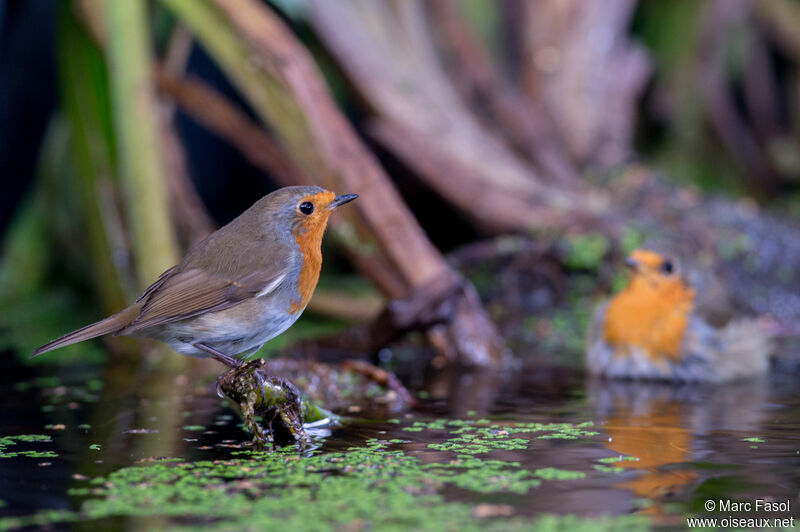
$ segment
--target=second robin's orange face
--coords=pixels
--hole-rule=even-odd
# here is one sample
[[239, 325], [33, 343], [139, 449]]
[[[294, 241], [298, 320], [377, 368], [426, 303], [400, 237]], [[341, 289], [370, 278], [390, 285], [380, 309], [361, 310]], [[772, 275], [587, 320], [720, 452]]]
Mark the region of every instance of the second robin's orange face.
[[681, 359], [681, 345], [692, 307], [694, 293], [679, 273], [675, 261], [648, 250], [634, 250], [625, 262], [633, 270], [628, 284], [620, 293], [613, 297], [608, 306], [604, 326], [604, 337], [607, 343], [615, 346], [621, 355], [629, 347], [641, 348], [650, 358], [657, 359], [664, 357], [674, 360]]

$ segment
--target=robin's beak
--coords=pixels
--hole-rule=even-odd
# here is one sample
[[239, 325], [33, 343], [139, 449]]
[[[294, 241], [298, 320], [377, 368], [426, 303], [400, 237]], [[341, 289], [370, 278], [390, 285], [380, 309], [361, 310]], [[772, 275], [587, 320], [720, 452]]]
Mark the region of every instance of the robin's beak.
[[634, 271], [636, 270], [638, 266], [638, 262], [633, 258], [629, 256], [624, 261], [625, 266], [629, 269], [629, 270]]
[[327, 210], [332, 210], [340, 206], [350, 202], [359, 197], [357, 194], [345, 194], [343, 195], [337, 195], [329, 205], [328, 204]]

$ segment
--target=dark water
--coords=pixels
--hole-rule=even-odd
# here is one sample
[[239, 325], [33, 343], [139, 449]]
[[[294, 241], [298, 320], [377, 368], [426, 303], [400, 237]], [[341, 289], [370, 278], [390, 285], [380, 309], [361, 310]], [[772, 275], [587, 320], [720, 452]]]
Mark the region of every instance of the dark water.
[[[586, 472], [585, 478], [548, 481], [524, 493], [483, 494], [447, 485], [440, 490], [448, 501], [510, 505], [515, 515], [574, 514], [581, 516], [643, 514], [655, 525], [682, 526], [686, 516], [705, 516], [705, 501], [790, 501], [790, 512], [742, 512], [737, 517], [786, 517], [800, 515], [800, 392], [797, 374], [774, 374], [766, 379], [718, 387], [678, 386], [635, 383], [588, 382], [577, 372], [539, 368], [505, 374], [456, 372], [435, 374], [424, 379], [422, 407], [395, 420], [354, 421], [332, 431], [315, 452], [343, 450], [372, 438], [405, 441], [398, 448], [426, 463], [449, 461], [454, 454], [428, 447], [452, 437], [445, 429], [404, 430], [418, 420], [452, 419], [473, 420], [483, 418], [502, 427], [523, 423], [592, 423], [591, 430], [599, 434], [574, 439], [537, 439], [532, 435], [519, 435], [530, 440], [523, 449], [491, 451], [486, 457], [519, 463], [524, 470], [553, 469]], [[35, 434], [50, 435], [51, 442], [19, 442], [4, 451], [53, 451], [56, 457], [20, 456], [0, 459], [0, 516], [24, 516], [45, 510], [78, 509], [85, 497], [66, 493], [90, 479], [154, 456], [170, 456], [192, 460], [225, 459], [250, 438], [241, 430], [236, 412], [215, 396], [207, 370], [179, 376], [139, 368], [45, 367], [30, 368], [7, 363], [0, 377], [2, 399], [0, 436]], [[116, 528], [118, 521], [100, 521], [95, 528]], [[604, 467], [622, 468], [611, 473], [602, 471]], [[632, 459], [613, 462], [619, 456]]]

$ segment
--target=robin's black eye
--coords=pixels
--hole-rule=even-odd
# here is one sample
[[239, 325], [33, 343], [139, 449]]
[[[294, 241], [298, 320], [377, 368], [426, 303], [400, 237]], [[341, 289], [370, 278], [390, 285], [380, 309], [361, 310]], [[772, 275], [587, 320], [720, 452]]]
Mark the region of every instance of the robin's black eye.
[[309, 215], [313, 213], [314, 211], [314, 204], [308, 201], [306, 201], [301, 203], [298, 207], [301, 213], [305, 215]]
[[660, 264], [660, 271], [663, 273], [668, 274], [672, 274], [674, 271], [674, 266], [671, 260], [666, 260]]

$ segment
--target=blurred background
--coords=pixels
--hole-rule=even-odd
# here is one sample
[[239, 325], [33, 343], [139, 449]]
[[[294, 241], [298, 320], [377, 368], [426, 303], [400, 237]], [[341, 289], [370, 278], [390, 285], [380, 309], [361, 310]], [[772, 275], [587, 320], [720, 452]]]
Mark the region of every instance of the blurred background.
[[[227, 470], [213, 480], [219, 490], [168, 478], [140, 485], [141, 464], [167, 455], [206, 465], [248, 445], [235, 411], [213, 393], [219, 363], [181, 357], [152, 344], [113, 337], [77, 344], [30, 361], [32, 348], [125, 307], [192, 245], [279, 186], [310, 183], [361, 197], [333, 217], [324, 242], [323, 278], [303, 318], [260, 351], [300, 387], [317, 378], [349, 416], [366, 415], [346, 391], [355, 381], [345, 367], [316, 364], [354, 357], [393, 371], [418, 399], [417, 410], [386, 423], [352, 420], [327, 437], [325, 452], [390, 438], [409, 453], [451, 467], [453, 455], [427, 445], [448, 438], [442, 423], [424, 429], [415, 419], [491, 417], [548, 425], [596, 426], [590, 435], [531, 441], [491, 455], [537, 474], [564, 467], [587, 478], [501, 498], [481, 486], [456, 489], [458, 500], [504, 513], [649, 514], [674, 525], [709, 498], [797, 497], [798, 348], [782, 347], [771, 380], [719, 387], [588, 382], [581, 373], [586, 334], [594, 304], [624, 284], [623, 258], [643, 244], [671, 251], [688, 270], [705, 272], [700, 290], [716, 314], [765, 316], [777, 327], [800, 321], [800, 3], [796, 0], [271, 0], [0, 0], [0, 237], [0, 393], [5, 398], [0, 424], [11, 437], [0, 440], [0, 457], [13, 457], [0, 475], [0, 528], [88, 519], [114, 530], [130, 515], [130, 530], [192, 524], [252, 528]], [[369, 473], [355, 492], [352, 473], [324, 467], [326, 482], [348, 482], [326, 495], [303, 477], [298, 493], [314, 493], [296, 514], [342, 526], [341, 495], [348, 492], [362, 512], [349, 529], [362, 529], [375, 519], [403, 520], [445, 500], [404, 497], [420, 488], [383, 490]], [[277, 484], [251, 492], [253, 509], [283, 495]], [[147, 498], [146, 485], [176, 487], [169, 499]], [[246, 480], [270, 480], [293, 463], [287, 460]], [[365, 501], [399, 501], [386, 516]], [[142, 496], [108, 491], [114, 477]], [[375, 403], [375, 382], [367, 383], [361, 397]], [[384, 417], [399, 415], [390, 401], [382, 403]], [[384, 380], [380, 398], [399, 395]], [[463, 522], [476, 526], [469, 507]]]
[[[800, 187], [800, 39], [800, 4], [791, 0], [741, 0], [483, 1], [385, 2], [293, 0], [226, 0], [135, 2], [9, 0], [0, 3], [0, 166], [6, 185], [1, 198], [0, 341], [22, 361], [33, 346], [125, 306], [191, 245], [278, 186], [313, 182], [340, 192], [357, 192], [364, 198], [330, 228], [322, 283], [306, 318], [276, 346], [365, 324], [373, 352], [415, 328], [439, 365], [454, 361], [480, 365], [501, 360], [517, 339], [554, 341], [578, 359], [591, 300], [619, 285], [618, 260], [631, 248], [649, 240], [667, 241], [685, 260], [713, 268], [732, 289], [736, 309], [790, 320], [798, 316], [795, 266], [800, 253], [795, 225]], [[418, 315], [380, 337], [368, 328], [388, 300], [422, 298], [421, 308], [454, 307], [435, 324]], [[70, 347], [52, 358], [104, 357], [103, 344], [116, 354], [140, 348], [112, 342]], [[469, 355], [464, 330], [481, 349]]]

